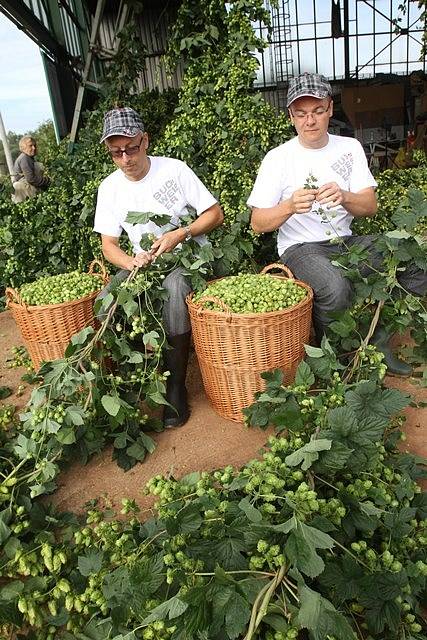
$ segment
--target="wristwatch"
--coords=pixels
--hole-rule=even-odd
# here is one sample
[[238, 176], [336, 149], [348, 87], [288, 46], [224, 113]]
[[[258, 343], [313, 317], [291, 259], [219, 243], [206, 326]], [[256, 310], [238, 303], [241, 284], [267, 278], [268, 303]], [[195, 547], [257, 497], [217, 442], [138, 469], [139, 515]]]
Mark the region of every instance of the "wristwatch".
[[191, 239], [192, 237], [191, 229], [190, 225], [187, 225], [184, 229], [186, 233], [184, 240], [187, 241]]

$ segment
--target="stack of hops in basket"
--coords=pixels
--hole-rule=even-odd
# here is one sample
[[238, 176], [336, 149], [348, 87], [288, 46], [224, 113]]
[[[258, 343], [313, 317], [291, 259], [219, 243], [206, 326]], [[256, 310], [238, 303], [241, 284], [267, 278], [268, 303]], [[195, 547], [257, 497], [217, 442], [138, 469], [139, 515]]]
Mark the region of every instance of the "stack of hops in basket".
[[72, 272], [58, 275], [44, 277], [34, 282], [22, 285], [19, 291], [22, 300], [26, 305], [35, 306], [57, 304], [81, 299], [102, 288], [103, 284], [102, 277], [98, 274], [83, 273], [76, 270]]
[[296, 305], [307, 297], [307, 290], [292, 279], [276, 277], [268, 274], [240, 274], [236, 276], [226, 277], [208, 284], [207, 288], [194, 296], [194, 303], [201, 302], [204, 308], [216, 311], [225, 311], [220, 305], [211, 301], [202, 301], [205, 296], [212, 296], [222, 301], [232, 313], [242, 314], [249, 313], [262, 313], [279, 311]]

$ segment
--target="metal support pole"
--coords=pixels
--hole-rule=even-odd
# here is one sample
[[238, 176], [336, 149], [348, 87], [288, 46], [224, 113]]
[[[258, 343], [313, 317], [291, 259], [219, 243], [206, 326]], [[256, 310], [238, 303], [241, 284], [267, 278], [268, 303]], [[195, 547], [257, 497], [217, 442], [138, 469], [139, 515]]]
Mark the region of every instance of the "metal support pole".
[[92, 27], [89, 47], [82, 78], [78, 91], [75, 107], [74, 114], [70, 136], [70, 140], [71, 146], [75, 141], [79, 123], [85, 89], [85, 84], [88, 79], [93, 59], [93, 48], [96, 42], [100, 24], [106, 0], [98, 0], [94, 19]]
[[129, 6], [126, 1], [121, 1], [119, 8], [118, 17], [115, 25], [115, 29], [113, 41], [113, 45], [114, 56], [117, 52], [120, 44], [120, 33], [126, 24], [127, 19], [129, 14]]
[[54, 131], [57, 144], [59, 144], [61, 139], [60, 132], [60, 128], [58, 122], [58, 115], [55, 108], [52, 92], [52, 87], [50, 82], [48, 78], [49, 78], [48, 73], [47, 60], [46, 56], [42, 50], [40, 50], [41, 57], [45, 76], [47, 85], [50, 103], [52, 111]]
[[349, 35], [349, 9], [348, 0], [344, 0], [343, 4], [344, 10], [344, 26], [343, 30], [344, 38], [344, 52], [345, 78], [347, 81], [350, 77], [350, 61], [349, 42], [350, 44]]
[[0, 138], [2, 142], [5, 154], [7, 164], [9, 173], [12, 181], [13, 169], [13, 163], [9, 145], [2, 117], [0, 111]]

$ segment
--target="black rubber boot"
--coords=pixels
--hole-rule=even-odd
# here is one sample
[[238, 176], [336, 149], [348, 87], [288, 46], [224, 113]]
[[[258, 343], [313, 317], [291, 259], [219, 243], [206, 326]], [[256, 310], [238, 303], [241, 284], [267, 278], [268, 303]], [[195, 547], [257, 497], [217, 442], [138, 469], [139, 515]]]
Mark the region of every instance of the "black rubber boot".
[[172, 428], [181, 426], [186, 423], [189, 418], [190, 414], [187, 398], [187, 392], [185, 383], [189, 354], [191, 331], [184, 334], [166, 337], [170, 348], [165, 350], [163, 359], [164, 369], [169, 371], [170, 375], [167, 380], [166, 389], [166, 399], [175, 410], [168, 406], [164, 406], [163, 419], [163, 424], [164, 428]]
[[387, 333], [385, 329], [381, 327], [377, 327], [371, 339], [371, 343], [376, 346], [378, 350], [384, 354], [384, 362], [387, 367], [387, 373], [403, 377], [409, 377], [412, 373], [412, 367], [408, 364], [397, 357], [393, 352], [389, 344], [391, 336]]

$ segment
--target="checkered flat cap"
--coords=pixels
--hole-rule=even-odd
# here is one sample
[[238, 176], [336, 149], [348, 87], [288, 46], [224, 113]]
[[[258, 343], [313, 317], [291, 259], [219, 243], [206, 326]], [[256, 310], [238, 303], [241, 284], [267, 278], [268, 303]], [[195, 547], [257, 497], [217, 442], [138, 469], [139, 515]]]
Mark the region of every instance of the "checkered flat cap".
[[100, 141], [101, 143], [109, 137], [117, 135], [128, 137], [134, 137], [140, 132], [144, 133], [144, 125], [140, 117], [134, 109], [127, 107], [116, 108], [105, 113], [104, 118], [103, 133]]
[[288, 107], [297, 99], [301, 97], [308, 96], [322, 99], [332, 95], [332, 88], [328, 80], [323, 75], [308, 73], [304, 73], [291, 79], [288, 86], [287, 101], [286, 106]]

